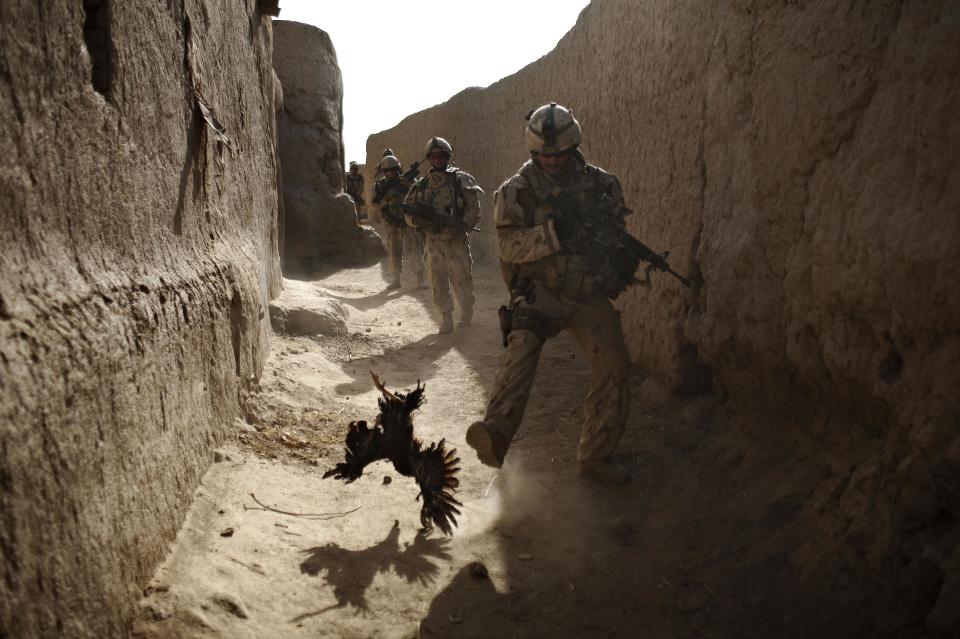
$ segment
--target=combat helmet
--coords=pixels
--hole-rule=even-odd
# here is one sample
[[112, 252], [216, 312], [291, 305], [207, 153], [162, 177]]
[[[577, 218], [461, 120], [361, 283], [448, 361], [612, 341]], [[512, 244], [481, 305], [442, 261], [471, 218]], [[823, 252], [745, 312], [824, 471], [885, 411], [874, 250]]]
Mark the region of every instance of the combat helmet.
[[391, 155], [387, 155], [382, 158], [380, 165], [381, 170], [385, 172], [389, 169], [396, 169], [399, 171], [401, 168], [401, 164], [399, 160], [395, 156]]
[[432, 150], [440, 150], [452, 157], [453, 153], [452, 147], [443, 137], [432, 137], [426, 144], [424, 154], [428, 158]]
[[581, 128], [571, 111], [555, 102], [551, 102], [532, 111], [527, 116], [528, 123], [525, 130], [525, 135], [528, 148], [532, 153], [544, 153], [551, 154], [560, 153], [577, 147], [581, 142]]
[[359, 164], [355, 161], [350, 161], [349, 166], [351, 168], [355, 167], [359, 168]]

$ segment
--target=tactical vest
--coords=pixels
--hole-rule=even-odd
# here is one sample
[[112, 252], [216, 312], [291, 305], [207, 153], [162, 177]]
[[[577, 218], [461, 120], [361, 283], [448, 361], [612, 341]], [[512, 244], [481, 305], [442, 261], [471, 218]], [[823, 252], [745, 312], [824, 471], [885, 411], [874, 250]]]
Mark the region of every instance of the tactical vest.
[[390, 180], [383, 178], [376, 184], [375, 189], [377, 193], [382, 193], [381, 197], [379, 201], [381, 209], [388, 218], [391, 223], [397, 226], [406, 226], [401, 209], [401, 206], [410, 187], [409, 183], [401, 178]]
[[[616, 181], [612, 176], [589, 164], [578, 165], [577, 170], [571, 175], [566, 176], [561, 184], [548, 177], [532, 162], [528, 162], [519, 173], [525, 180], [525, 185], [517, 189], [517, 201], [523, 211], [524, 225], [530, 227], [546, 223], [555, 212], [545, 201], [552, 194], [560, 189], [575, 201], [585, 203], [598, 201], [603, 194], [609, 193]], [[534, 262], [515, 265], [515, 272], [519, 277], [529, 279], [572, 299], [584, 301], [599, 292], [606, 294], [614, 286], [614, 282], [599, 282], [593, 274], [589, 273], [583, 260], [578, 255], [564, 252], [554, 254]]]
[[429, 204], [436, 212], [451, 215], [463, 220], [465, 204], [459, 181], [458, 170], [451, 166], [442, 171], [432, 170], [417, 181], [415, 186], [416, 192], [416, 201]]

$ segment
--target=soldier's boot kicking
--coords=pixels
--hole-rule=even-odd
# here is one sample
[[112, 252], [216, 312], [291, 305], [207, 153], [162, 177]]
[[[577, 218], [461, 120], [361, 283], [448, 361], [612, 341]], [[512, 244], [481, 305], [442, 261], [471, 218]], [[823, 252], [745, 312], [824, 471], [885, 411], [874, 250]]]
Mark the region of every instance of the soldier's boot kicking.
[[472, 322], [473, 312], [473, 306], [469, 306], [461, 309], [461, 314], [459, 322], [457, 327], [466, 327], [470, 326]]
[[452, 333], [454, 329], [453, 315], [453, 311], [447, 311], [442, 314], [441, 324], [438, 332], [441, 334], [445, 334]]
[[476, 450], [479, 460], [485, 465], [497, 468], [502, 466], [508, 445], [504, 437], [494, 428], [481, 421], [472, 424], [468, 429], [466, 435], [466, 443]]
[[628, 482], [632, 478], [629, 472], [626, 468], [609, 458], [601, 458], [581, 461], [577, 464], [580, 477], [606, 484], [623, 484]]

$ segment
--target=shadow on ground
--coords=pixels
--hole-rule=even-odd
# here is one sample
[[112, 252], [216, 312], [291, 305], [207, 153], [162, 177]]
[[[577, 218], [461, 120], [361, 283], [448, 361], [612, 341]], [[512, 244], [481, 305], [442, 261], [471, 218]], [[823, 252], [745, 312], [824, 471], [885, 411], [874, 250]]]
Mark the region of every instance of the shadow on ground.
[[[911, 624], [909, 605], [877, 583], [869, 583], [869, 573], [849, 565], [840, 581], [811, 573], [804, 565], [804, 547], [816, 543], [817, 525], [807, 502], [824, 471], [806, 463], [803, 439], [783, 437], [784, 430], [757, 430], [746, 437], [742, 421], [737, 429], [718, 398], [650, 396], [641, 380], [637, 379], [630, 423], [617, 456], [635, 475], [627, 486], [602, 486], [581, 481], [572, 472], [583, 386], [587, 375], [567, 373], [539, 395], [551, 392], [547, 407], [525, 419], [526, 438], [515, 444], [494, 487], [501, 514], [491, 533], [499, 539], [498, 573], [490, 580], [478, 580], [462, 569], [435, 598], [421, 624], [421, 637], [664, 637], [909, 637]], [[560, 413], [570, 415], [569, 428], [555, 429], [543, 418]]]
[[405, 388], [414, 386], [418, 382], [426, 382], [440, 373], [439, 360], [453, 348], [459, 340], [461, 334], [455, 333], [448, 335], [428, 334], [416, 341], [398, 347], [385, 349], [382, 353], [350, 360], [343, 365], [344, 372], [354, 377], [351, 381], [339, 384], [335, 388], [336, 392], [342, 395], [358, 395], [374, 388], [370, 371], [376, 372], [390, 388]]
[[333, 609], [351, 606], [361, 613], [369, 611], [366, 593], [377, 574], [392, 570], [410, 584], [428, 585], [434, 581], [440, 572], [440, 566], [437, 562], [450, 561], [449, 540], [445, 538], [431, 538], [422, 532], [417, 534], [413, 542], [401, 547], [399, 542], [400, 530], [399, 522], [395, 521], [387, 536], [383, 541], [363, 550], [350, 550], [333, 543], [305, 550], [308, 556], [301, 564], [301, 572], [310, 576], [322, 576], [333, 589], [336, 603], [297, 616], [290, 621], [295, 624]]

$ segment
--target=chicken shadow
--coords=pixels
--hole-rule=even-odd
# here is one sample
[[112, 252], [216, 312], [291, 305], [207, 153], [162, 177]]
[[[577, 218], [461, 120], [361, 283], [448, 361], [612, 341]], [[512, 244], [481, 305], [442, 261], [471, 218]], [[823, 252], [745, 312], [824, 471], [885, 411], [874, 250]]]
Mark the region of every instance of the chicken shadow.
[[300, 564], [301, 572], [310, 576], [322, 576], [332, 588], [336, 603], [317, 610], [299, 615], [290, 621], [294, 624], [331, 610], [351, 606], [360, 614], [369, 612], [369, 605], [365, 594], [377, 575], [391, 570], [410, 584], [425, 585], [432, 583], [438, 576], [441, 567], [433, 561], [450, 561], [449, 540], [445, 538], [432, 538], [422, 531], [418, 532], [412, 543], [399, 543], [400, 524], [396, 520], [385, 539], [365, 550], [349, 550], [332, 543], [312, 548], [305, 551], [309, 556]]

